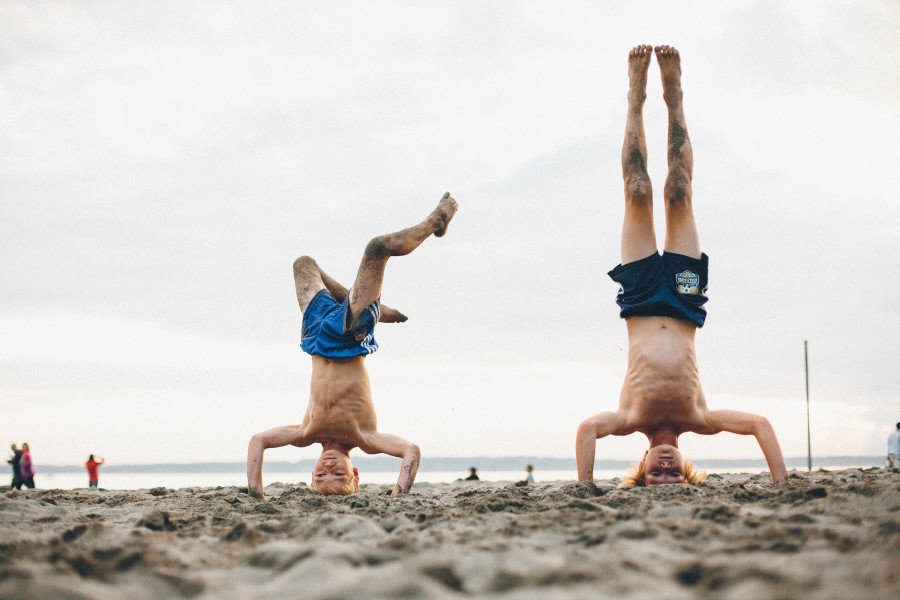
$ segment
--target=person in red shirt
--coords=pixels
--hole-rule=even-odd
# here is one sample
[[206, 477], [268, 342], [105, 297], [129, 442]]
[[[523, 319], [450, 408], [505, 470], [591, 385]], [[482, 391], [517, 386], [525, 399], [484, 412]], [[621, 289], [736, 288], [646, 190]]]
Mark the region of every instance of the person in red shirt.
[[89, 488], [98, 488], [98, 467], [106, 461], [102, 457], [97, 462], [92, 453], [85, 465], [89, 475]]

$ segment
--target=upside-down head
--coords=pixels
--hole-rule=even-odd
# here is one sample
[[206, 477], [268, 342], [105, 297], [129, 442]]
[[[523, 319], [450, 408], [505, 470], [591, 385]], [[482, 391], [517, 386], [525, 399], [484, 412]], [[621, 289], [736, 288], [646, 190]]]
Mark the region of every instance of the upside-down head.
[[642, 486], [678, 483], [696, 483], [704, 480], [707, 475], [705, 471], [698, 471], [692, 463], [684, 459], [678, 449], [668, 444], [662, 444], [648, 449], [639, 464], [635, 465], [632, 472], [624, 477], [618, 487]]
[[348, 455], [336, 450], [325, 450], [319, 457], [313, 470], [311, 487], [321, 493], [328, 495], [349, 495], [359, 491], [359, 475], [357, 469], [353, 467]]

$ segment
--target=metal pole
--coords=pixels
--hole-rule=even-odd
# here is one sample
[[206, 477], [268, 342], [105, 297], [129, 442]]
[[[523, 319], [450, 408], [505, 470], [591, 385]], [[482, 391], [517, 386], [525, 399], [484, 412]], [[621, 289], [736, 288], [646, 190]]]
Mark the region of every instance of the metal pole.
[[808, 357], [808, 345], [807, 340], [804, 340], [805, 375], [806, 381], [806, 397], [807, 419], [807, 429], [808, 451], [808, 472], [811, 472], [812, 467], [811, 448], [810, 408], [809, 393], [809, 380]]

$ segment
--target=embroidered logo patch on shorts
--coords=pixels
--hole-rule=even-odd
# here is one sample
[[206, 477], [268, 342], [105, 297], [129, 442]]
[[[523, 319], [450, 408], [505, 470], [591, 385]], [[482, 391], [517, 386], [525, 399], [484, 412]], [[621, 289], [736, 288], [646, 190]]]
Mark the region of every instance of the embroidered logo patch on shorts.
[[688, 270], [682, 272], [675, 275], [677, 287], [677, 291], [682, 294], [695, 294], [699, 293], [699, 286], [700, 280], [699, 276]]

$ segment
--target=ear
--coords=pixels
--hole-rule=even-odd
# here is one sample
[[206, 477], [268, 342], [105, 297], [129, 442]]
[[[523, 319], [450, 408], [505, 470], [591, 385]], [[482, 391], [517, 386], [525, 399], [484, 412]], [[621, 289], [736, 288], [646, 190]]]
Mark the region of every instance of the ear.
[[359, 480], [359, 475], [358, 471], [356, 467], [353, 467], [353, 473], [358, 482]]

